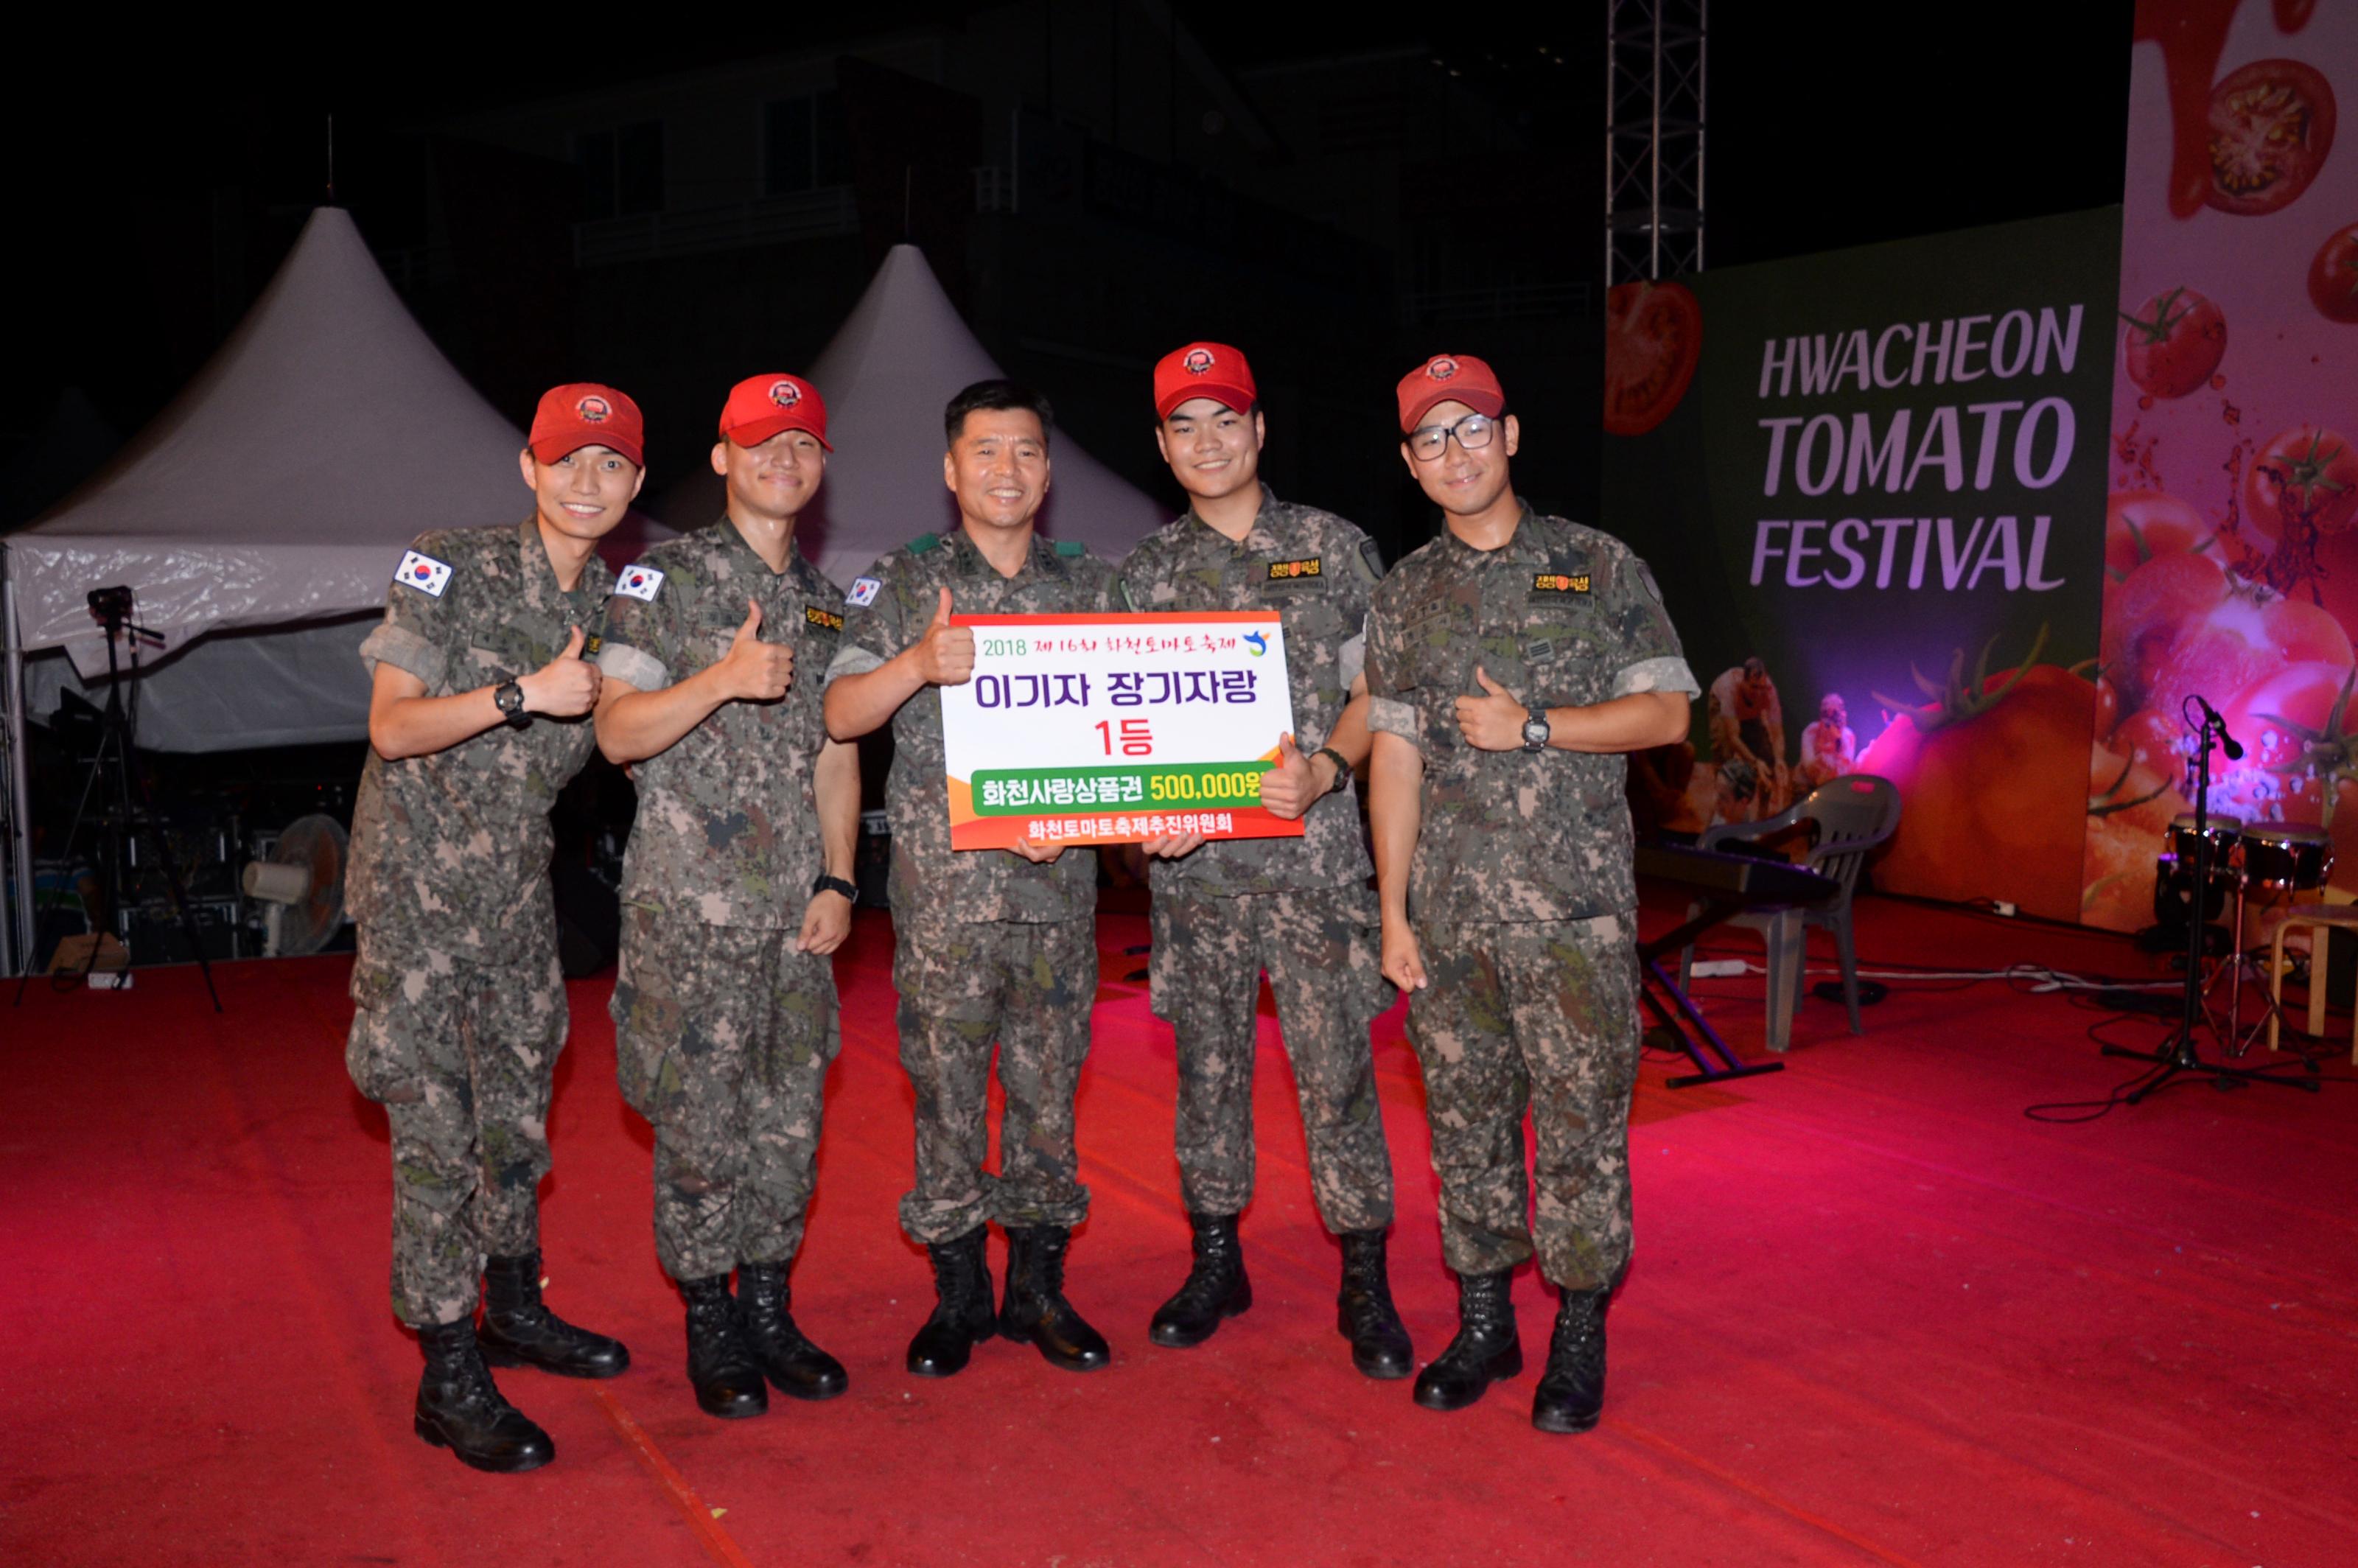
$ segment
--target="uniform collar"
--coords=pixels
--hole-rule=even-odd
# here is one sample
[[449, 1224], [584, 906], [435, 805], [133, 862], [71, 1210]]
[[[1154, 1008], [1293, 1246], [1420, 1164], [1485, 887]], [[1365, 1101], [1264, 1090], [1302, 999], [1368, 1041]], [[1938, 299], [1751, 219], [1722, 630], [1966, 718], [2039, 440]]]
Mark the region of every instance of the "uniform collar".
[[1194, 542], [1207, 547], [1248, 553], [1266, 552], [1279, 547], [1279, 542], [1268, 525], [1269, 519], [1281, 503], [1266, 481], [1260, 482], [1261, 503], [1247, 533], [1240, 540], [1231, 540], [1203, 519], [1191, 504], [1182, 520], [1201, 531]]
[[527, 515], [518, 527], [519, 561], [525, 584], [535, 593], [546, 593], [552, 602], [578, 600], [591, 597], [601, 603], [611, 591], [612, 579], [604, 567], [602, 558], [594, 552], [584, 563], [579, 581], [569, 594], [559, 585], [538, 527], [537, 513]]
[[767, 563], [745, 538], [730, 516], [724, 511], [715, 531], [715, 542], [722, 554], [742, 557], [741, 564], [766, 577], [773, 575], [782, 579], [793, 575], [798, 556], [796, 535], [790, 534], [787, 541], [789, 548], [784, 562], [774, 575]]
[[946, 541], [957, 575], [1004, 582], [1011, 586], [1040, 577], [1061, 577], [1065, 575], [1062, 558], [1056, 555], [1054, 545], [1034, 525], [1024, 565], [1011, 578], [1001, 579], [994, 567], [985, 558], [962, 524]]
[[1467, 544], [1444, 524], [1442, 535], [1445, 547], [1455, 558], [1545, 564], [1552, 560], [1548, 545], [1540, 535], [1537, 518], [1529, 502], [1519, 497], [1520, 516], [1517, 527], [1507, 544], [1494, 550], [1480, 550]]

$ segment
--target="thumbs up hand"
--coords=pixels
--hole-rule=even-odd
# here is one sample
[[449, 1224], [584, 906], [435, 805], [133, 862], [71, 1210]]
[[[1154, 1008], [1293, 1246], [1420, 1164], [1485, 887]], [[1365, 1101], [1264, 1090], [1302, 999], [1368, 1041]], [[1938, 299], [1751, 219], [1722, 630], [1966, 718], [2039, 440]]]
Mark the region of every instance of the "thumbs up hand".
[[941, 588], [938, 607], [914, 651], [918, 671], [925, 682], [931, 685], [961, 685], [971, 679], [976, 655], [972, 630], [951, 625], [953, 598], [949, 588]]
[[1492, 752], [1516, 751], [1523, 745], [1522, 728], [1531, 712], [1477, 665], [1475, 677], [1485, 694], [1479, 697], [1462, 696], [1455, 701], [1455, 717], [1467, 743], [1478, 750]]
[[1282, 820], [1293, 820], [1302, 816], [1321, 794], [1314, 763], [1298, 750], [1292, 735], [1281, 735], [1278, 762], [1260, 776], [1260, 800], [1264, 807]]
[[599, 697], [600, 676], [598, 667], [579, 657], [587, 641], [582, 627], [572, 627], [566, 644], [557, 656], [539, 670], [517, 678], [517, 685], [524, 694], [525, 710], [552, 717], [577, 717], [590, 712]]
[[794, 669], [794, 649], [788, 645], [763, 643], [758, 639], [763, 618], [759, 603], [748, 598], [749, 614], [733, 634], [727, 653], [717, 667], [721, 673], [722, 688], [732, 700], [770, 701], [783, 697], [792, 683]]

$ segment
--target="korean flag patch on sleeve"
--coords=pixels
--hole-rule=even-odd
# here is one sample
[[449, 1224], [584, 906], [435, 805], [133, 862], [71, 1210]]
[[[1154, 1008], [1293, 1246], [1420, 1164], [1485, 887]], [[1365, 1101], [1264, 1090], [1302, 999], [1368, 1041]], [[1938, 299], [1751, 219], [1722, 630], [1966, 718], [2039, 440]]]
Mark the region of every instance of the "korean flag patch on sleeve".
[[665, 573], [659, 569], [641, 565], [634, 565], [625, 568], [620, 573], [613, 591], [617, 594], [651, 603], [654, 600], [665, 579]]
[[881, 590], [881, 580], [872, 577], [861, 577], [855, 581], [846, 597], [846, 602], [852, 606], [864, 608], [872, 604]]
[[395, 580], [433, 598], [440, 599], [454, 570], [450, 565], [413, 549], [405, 553], [396, 571]]

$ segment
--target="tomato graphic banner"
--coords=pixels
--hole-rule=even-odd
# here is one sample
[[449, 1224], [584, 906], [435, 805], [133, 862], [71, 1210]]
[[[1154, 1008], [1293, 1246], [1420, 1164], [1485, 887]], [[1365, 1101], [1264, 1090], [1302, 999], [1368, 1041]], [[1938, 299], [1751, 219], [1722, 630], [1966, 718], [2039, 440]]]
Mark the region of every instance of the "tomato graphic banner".
[[2358, 892], [2358, 717], [2352, 643], [2358, 636], [2358, 148], [2343, 145], [2339, 109], [2358, 103], [2358, 7], [2229, 0], [2140, 0], [2136, 16], [2116, 315], [2100, 690], [2085, 856], [2084, 918], [2120, 930], [2154, 923], [2156, 865], [2171, 816], [2191, 809], [2193, 732], [2184, 719], [2197, 696], [2222, 712], [2244, 755], [2212, 755], [2212, 812], [2252, 825], [2272, 821], [2327, 828], [2338, 849], [2330, 886]]
[[1222, 838], [1301, 837], [1303, 823], [1276, 816], [1260, 804], [1261, 775], [1278, 762], [1280, 738], [1293, 732], [1282, 623], [1275, 611], [1083, 616], [953, 616], [952, 624], [972, 629], [978, 654], [971, 681], [941, 688], [953, 849], [1004, 849], [1016, 843], [1131, 843], [1175, 832]]
[[1952, 900], [2003, 900], [2041, 915], [2078, 916], [2102, 593], [2105, 469], [2121, 214], [2106, 209], [1617, 287], [1607, 301], [1604, 524], [1648, 557], [1707, 695], [1689, 752], [1640, 759], [1632, 795], [1655, 826], [1682, 830], [1770, 816], [1825, 779], [1864, 770], [1894, 778], [1905, 799], [1901, 833], [1876, 873], [1884, 887]]

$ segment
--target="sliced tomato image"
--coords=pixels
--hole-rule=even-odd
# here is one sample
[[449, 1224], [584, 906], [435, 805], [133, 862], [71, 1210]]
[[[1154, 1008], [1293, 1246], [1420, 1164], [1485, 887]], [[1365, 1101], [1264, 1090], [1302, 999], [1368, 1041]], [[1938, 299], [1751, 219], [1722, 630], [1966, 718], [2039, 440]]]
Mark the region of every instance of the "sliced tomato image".
[[2082, 869], [2095, 695], [2094, 684], [2061, 666], [2036, 663], [2046, 641], [2043, 630], [2024, 663], [2013, 670], [1985, 674], [1990, 647], [1969, 673], [1960, 651], [1942, 685], [1917, 676], [1931, 701], [1923, 707], [1905, 706], [1879, 695], [1877, 701], [1901, 711], [1861, 755], [1858, 771], [1890, 778], [1901, 791], [1905, 811], [1891, 849], [1875, 871], [1879, 883], [1899, 892], [1954, 902], [1999, 897], [2050, 919], [2076, 919], [2082, 907]]
[[2149, 298], [2136, 315], [2122, 311], [2125, 365], [2129, 377], [2145, 392], [2157, 399], [2178, 399], [2207, 384], [2222, 362], [2227, 344], [2226, 322], [2219, 308], [2203, 295], [2181, 286]]
[[2175, 715], [2187, 695], [2197, 693], [2216, 701], [2288, 664], [2320, 662], [2348, 665], [2352, 657], [2350, 638], [2334, 613], [2306, 597], [2289, 597], [2220, 571], [2204, 555], [2159, 556], [2131, 572], [2108, 604], [2100, 646], [2104, 676], [2118, 689], [2125, 710], [2150, 708], [2165, 716]]
[[2243, 759], [2230, 762], [2215, 750], [2211, 762], [2215, 776], [2237, 769], [2266, 773], [2285, 781], [2288, 790], [2303, 781], [2346, 771], [2358, 775], [2358, 698], [2353, 695], [2358, 674], [2349, 664], [2295, 663], [2259, 679], [2218, 706], [2229, 731], [2245, 751]]
[[2312, 262], [2308, 279], [2308, 293], [2320, 312], [2332, 321], [2358, 325], [2358, 222], [2337, 231], [2321, 245]]
[[2277, 211], [2299, 199], [2325, 163], [2333, 143], [2336, 117], [2335, 100], [2326, 79], [2313, 68], [2297, 60], [2278, 59], [2251, 62], [2228, 74], [2212, 88], [2209, 112], [2211, 188], [2206, 199], [2212, 209], [2246, 217]]
[[2207, 554], [2177, 553], [2159, 556], [2135, 568], [2107, 596], [2101, 630], [2099, 658], [2104, 674], [2119, 691], [2123, 708], [2132, 713], [2146, 705], [2146, 694], [2184, 626], [2219, 605], [2230, 587], [2226, 572]]
[[2309, 533], [2330, 536], [2348, 531], [2358, 514], [2358, 454], [2344, 435], [2313, 425], [2302, 425], [2280, 432], [2261, 447], [2245, 473], [2241, 495], [2244, 514], [2275, 539], [2303, 538]]
[[1673, 411], [1688, 390], [1699, 360], [1703, 320], [1700, 304], [1692, 291], [1678, 283], [1636, 282], [1615, 286], [1606, 297], [1605, 430], [1617, 436], [1639, 436], [1656, 427]]

